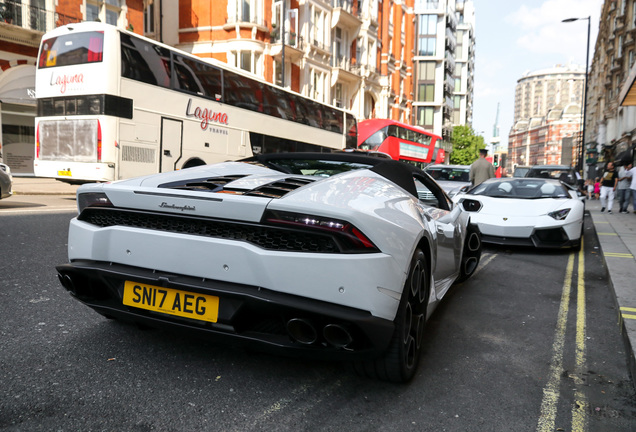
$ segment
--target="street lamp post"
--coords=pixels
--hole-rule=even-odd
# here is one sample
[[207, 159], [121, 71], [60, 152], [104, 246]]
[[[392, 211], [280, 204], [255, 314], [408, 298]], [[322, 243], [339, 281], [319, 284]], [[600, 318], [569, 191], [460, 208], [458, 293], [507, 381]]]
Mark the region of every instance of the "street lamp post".
[[567, 23], [582, 20], [588, 20], [586, 53], [585, 70], [585, 80], [583, 100], [583, 120], [582, 129], [581, 146], [578, 167], [581, 171], [582, 177], [585, 177], [584, 167], [585, 145], [586, 118], [587, 104], [588, 76], [590, 33], [591, 16], [580, 18], [568, 18], [561, 21]]

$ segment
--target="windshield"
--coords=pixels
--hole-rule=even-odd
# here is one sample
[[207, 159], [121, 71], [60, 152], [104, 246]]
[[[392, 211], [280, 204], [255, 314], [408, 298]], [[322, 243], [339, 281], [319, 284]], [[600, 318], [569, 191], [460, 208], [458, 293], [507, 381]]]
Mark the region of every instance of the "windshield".
[[104, 36], [103, 32], [92, 32], [74, 33], [62, 36], [50, 38], [42, 42], [38, 65], [40, 69], [52, 67], [75, 65], [80, 64], [102, 62], [103, 56], [103, 48]]
[[548, 178], [555, 179], [569, 183], [572, 183], [574, 180], [573, 175], [569, 169], [537, 168], [532, 168], [526, 173], [526, 177], [544, 178]]
[[469, 182], [469, 175], [470, 167], [463, 168], [459, 168], [455, 167], [454, 168], [446, 167], [427, 167], [424, 172], [428, 173], [433, 179], [440, 181], [448, 181], [465, 182]]
[[529, 199], [554, 198], [570, 198], [570, 194], [562, 184], [550, 180], [534, 179], [524, 178], [526, 179], [518, 179], [515, 178], [502, 181], [487, 181], [477, 186], [468, 192], [468, 194], [502, 198]]
[[372, 168], [372, 165], [352, 162], [308, 159], [270, 159], [265, 162], [265, 166], [278, 171], [289, 174], [306, 175], [314, 176], [329, 177], [344, 172], [355, 170]]

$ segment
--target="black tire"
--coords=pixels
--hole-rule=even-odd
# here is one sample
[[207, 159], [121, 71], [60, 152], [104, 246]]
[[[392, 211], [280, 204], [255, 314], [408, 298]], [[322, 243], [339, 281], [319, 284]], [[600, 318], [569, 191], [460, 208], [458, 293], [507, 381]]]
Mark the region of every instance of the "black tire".
[[430, 293], [430, 278], [429, 263], [421, 249], [416, 249], [411, 261], [408, 275], [395, 321], [395, 330], [388, 349], [380, 358], [368, 361], [360, 361], [353, 364], [354, 369], [359, 375], [391, 382], [402, 383], [410, 381], [416, 373], [422, 350], [422, 344], [425, 326], [428, 301]]
[[481, 233], [476, 225], [469, 224], [467, 228], [467, 233], [464, 244], [460, 266], [460, 274], [456, 281], [458, 283], [465, 281], [475, 272], [479, 264], [482, 250]]
[[578, 252], [581, 250], [582, 243], [584, 235], [584, 223], [582, 223], [581, 231], [579, 240], [572, 246], [573, 251]]

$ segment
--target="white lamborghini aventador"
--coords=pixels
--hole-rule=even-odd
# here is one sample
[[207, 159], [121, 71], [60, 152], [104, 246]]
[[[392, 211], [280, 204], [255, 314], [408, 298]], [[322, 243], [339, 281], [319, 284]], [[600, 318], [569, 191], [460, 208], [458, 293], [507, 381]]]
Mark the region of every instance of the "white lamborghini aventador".
[[542, 248], [563, 248], [567, 247], [580, 248], [582, 235], [585, 205], [574, 188], [563, 182], [553, 179], [531, 178], [492, 178], [466, 192], [455, 196], [455, 201], [471, 214], [471, 221], [479, 227], [484, 242], [506, 245], [531, 246]]

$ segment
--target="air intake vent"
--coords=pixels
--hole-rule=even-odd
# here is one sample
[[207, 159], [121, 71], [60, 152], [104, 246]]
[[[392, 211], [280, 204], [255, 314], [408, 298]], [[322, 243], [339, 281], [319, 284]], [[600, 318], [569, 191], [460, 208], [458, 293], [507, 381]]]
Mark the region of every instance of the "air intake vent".
[[280, 198], [290, 192], [311, 183], [316, 179], [306, 178], [300, 178], [292, 177], [276, 181], [259, 186], [253, 189], [246, 189], [228, 186], [227, 185], [246, 176], [242, 175], [237, 175], [235, 176], [226, 176], [188, 180], [163, 184], [158, 187], [163, 188], [196, 191], [224, 192], [233, 194], [269, 198]]
[[283, 180], [260, 186], [250, 191], [247, 191], [243, 194], [250, 196], [260, 196], [270, 198], [279, 198], [294, 190], [313, 182], [313, 179], [299, 178], [288, 178]]
[[333, 235], [318, 233], [307, 232], [297, 229], [274, 227], [265, 225], [234, 222], [229, 221], [168, 214], [107, 208], [87, 208], [79, 215], [79, 220], [100, 227], [122, 226], [142, 229], [232, 240], [247, 242], [261, 248], [270, 250], [283, 251], [324, 253], [347, 253]]
[[181, 190], [204, 191], [209, 191], [216, 192], [222, 190], [226, 184], [244, 177], [246, 175], [235, 175], [233, 176], [223, 176], [208, 178], [192, 179], [158, 185], [161, 188], [176, 189]]

